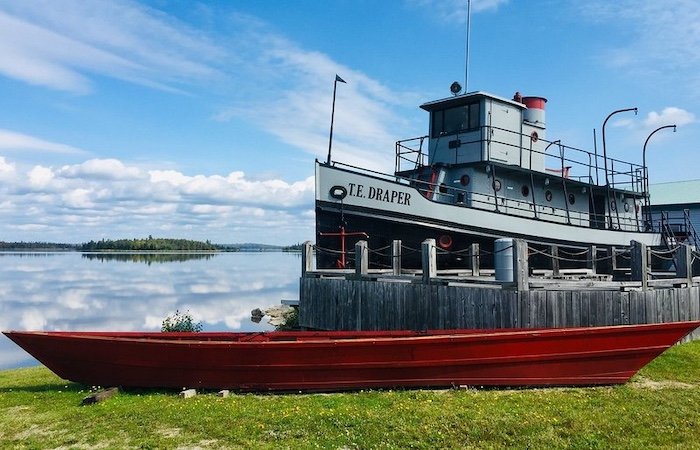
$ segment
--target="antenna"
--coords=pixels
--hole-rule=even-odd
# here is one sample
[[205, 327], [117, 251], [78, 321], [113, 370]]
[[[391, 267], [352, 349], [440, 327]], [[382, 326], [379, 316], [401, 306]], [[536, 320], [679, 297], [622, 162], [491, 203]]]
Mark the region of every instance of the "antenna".
[[470, 49], [470, 34], [471, 4], [471, 0], [467, 0], [467, 9], [466, 32], [466, 47], [465, 51], [466, 55], [465, 62], [465, 84], [464, 89], [465, 93], [468, 92], [469, 69]]

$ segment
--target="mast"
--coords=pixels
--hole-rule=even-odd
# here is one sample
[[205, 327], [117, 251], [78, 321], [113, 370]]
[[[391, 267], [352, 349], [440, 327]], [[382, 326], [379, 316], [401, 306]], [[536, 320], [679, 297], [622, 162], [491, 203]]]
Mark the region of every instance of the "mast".
[[469, 70], [470, 48], [470, 30], [471, 8], [471, 0], [467, 0], [467, 9], [466, 32], [466, 38], [465, 61], [465, 80], [464, 93], [468, 92]]

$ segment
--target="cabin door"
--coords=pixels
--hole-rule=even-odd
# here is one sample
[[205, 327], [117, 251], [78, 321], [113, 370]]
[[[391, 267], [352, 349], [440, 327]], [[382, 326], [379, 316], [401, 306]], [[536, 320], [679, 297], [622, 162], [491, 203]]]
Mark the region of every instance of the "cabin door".
[[518, 110], [509, 106], [492, 102], [488, 102], [487, 112], [488, 136], [486, 136], [487, 142], [487, 160], [514, 165], [520, 165], [521, 161], [521, 118]]

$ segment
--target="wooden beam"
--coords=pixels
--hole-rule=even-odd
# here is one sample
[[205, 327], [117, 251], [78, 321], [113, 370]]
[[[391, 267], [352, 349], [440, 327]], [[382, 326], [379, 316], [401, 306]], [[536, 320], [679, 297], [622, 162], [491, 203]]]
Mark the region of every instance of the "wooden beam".
[[472, 243], [470, 249], [470, 254], [471, 266], [472, 276], [480, 276], [480, 245], [477, 243]]
[[642, 290], [648, 290], [648, 259], [647, 246], [640, 242], [632, 240], [631, 243], [631, 281], [640, 281]]
[[402, 240], [392, 240], [392, 267], [393, 275], [401, 275], [402, 246]]
[[514, 247], [513, 252], [514, 276], [514, 281], [519, 291], [525, 291], [529, 290], [529, 275], [528, 252], [528, 245], [526, 241], [522, 239], [514, 239], [513, 242]]
[[302, 277], [306, 276], [306, 273], [313, 271], [313, 244], [309, 241], [305, 241], [303, 245], [302, 260]]
[[113, 387], [109, 388], [103, 389], [92, 394], [87, 396], [82, 400], [81, 405], [89, 405], [104, 401], [110, 398], [115, 395], [119, 391], [117, 387]]
[[435, 239], [427, 239], [421, 243], [422, 255], [423, 283], [429, 284], [433, 278], [435, 278], [437, 274], [437, 263], [436, 258], [437, 256], [435, 244], [436, 243]]
[[369, 255], [367, 241], [361, 240], [356, 243], [355, 248], [355, 274], [359, 276], [368, 275], [369, 264], [368, 253]]

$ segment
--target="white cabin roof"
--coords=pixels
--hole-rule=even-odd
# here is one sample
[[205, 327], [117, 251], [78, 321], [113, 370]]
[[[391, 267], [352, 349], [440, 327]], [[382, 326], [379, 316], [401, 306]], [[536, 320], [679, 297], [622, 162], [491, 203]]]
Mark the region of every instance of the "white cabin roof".
[[424, 103], [420, 107], [427, 111], [431, 111], [441, 109], [445, 107], [456, 106], [468, 103], [476, 99], [487, 98], [493, 99], [503, 103], [506, 103], [519, 108], [525, 109], [527, 107], [522, 103], [520, 103], [513, 100], [498, 96], [482, 91], [476, 91], [468, 93], [454, 96], [428, 102]]

